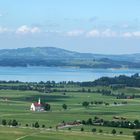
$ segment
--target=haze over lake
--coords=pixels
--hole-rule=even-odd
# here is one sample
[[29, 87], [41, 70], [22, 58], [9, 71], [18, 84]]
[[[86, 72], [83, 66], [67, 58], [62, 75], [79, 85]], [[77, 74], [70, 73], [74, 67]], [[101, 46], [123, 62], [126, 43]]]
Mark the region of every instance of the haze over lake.
[[48, 81], [52, 81], [53, 80], [57, 82], [62, 81], [92, 81], [101, 77], [106, 76], [111, 77], [121, 75], [127, 75], [129, 76], [135, 73], [139, 73], [140, 71], [140, 69], [100, 69], [82, 68], [73, 68], [55, 67], [0, 67], [0, 80], [17, 80], [27, 82], [31, 82]]

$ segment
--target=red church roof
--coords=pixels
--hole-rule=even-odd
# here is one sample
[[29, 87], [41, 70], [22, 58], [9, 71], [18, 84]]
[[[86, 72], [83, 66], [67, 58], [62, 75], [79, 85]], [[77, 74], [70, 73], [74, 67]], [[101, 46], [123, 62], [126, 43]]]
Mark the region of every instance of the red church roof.
[[41, 107], [43, 105], [39, 104], [38, 103], [38, 102], [34, 103], [33, 103], [35, 107]]

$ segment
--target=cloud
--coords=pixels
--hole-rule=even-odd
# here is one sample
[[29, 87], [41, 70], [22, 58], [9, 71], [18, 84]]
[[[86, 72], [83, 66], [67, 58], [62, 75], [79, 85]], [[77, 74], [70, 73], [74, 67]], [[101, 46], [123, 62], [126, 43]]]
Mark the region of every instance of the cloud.
[[133, 32], [133, 35], [136, 37], [140, 37], [140, 31], [137, 31]]
[[72, 37], [77, 37], [83, 35], [81, 36], [89, 37], [93, 37], [91, 38], [96, 37], [116, 37], [117, 35], [117, 33], [116, 32], [111, 30], [112, 29], [106, 29], [102, 31], [97, 29], [93, 29], [89, 31], [79, 30], [68, 31], [66, 34], [67, 36]]
[[4, 27], [0, 27], [0, 33], [10, 32], [12, 31], [8, 28]]
[[57, 30], [46, 30], [40, 27], [36, 26], [31, 26], [23, 25], [21, 26], [16, 28], [4, 27], [0, 26], [0, 34], [4, 33], [21, 34], [30, 34], [41, 33], [43, 35], [48, 35], [52, 36], [55, 35], [60, 36], [75, 37], [79, 37], [81, 36], [87, 38], [118, 38], [140, 38], [140, 30], [131, 30], [126, 31], [120, 30], [114, 30], [110, 28], [106, 28], [102, 29], [95, 28], [91, 30], [87, 30], [79, 29], [67, 31]]
[[96, 29], [94, 29], [92, 30], [87, 32], [86, 35], [88, 37], [99, 37], [100, 35], [100, 31]]
[[122, 34], [122, 37], [140, 37], [140, 31], [135, 31], [131, 32], [126, 32]]
[[132, 34], [130, 32], [126, 32], [122, 34], [122, 37], [132, 37]]
[[75, 37], [83, 35], [85, 31], [83, 30], [74, 30], [72, 31], [68, 31], [66, 34], [66, 35], [71, 37]]
[[117, 35], [117, 33], [116, 32], [111, 30], [112, 29], [106, 29], [102, 31], [97, 29], [93, 29], [93, 30], [87, 32], [86, 35], [88, 37], [116, 37]]
[[22, 34], [33, 33], [37, 33], [41, 32], [41, 29], [38, 27], [32, 27], [25, 25], [23, 25], [21, 26], [16, 29], [16, 33]]
[[117, 35], [117, 33], [116, 32], [111, 30], [112, 29], [105, 29], [102, 33], [101, 31], [101, 35], [104, 37], [116, 37]]

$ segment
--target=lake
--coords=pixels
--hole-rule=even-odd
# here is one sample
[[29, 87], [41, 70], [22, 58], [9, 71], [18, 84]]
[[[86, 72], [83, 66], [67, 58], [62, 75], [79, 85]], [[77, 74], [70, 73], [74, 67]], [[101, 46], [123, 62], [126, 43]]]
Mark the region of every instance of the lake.
[[99, 78], [103, 76], [113, 77], [114, 76], [123, 75], [127, 75], [129, 76], [135, 73], [139, 73], [140, 71], [140, 69], [101, 69], [83, 68], [73, 68], [55, 67], [0, 67], [0, 80], [17, 80], [26, 82], [35, 82], [53, 80], [57, 82], [62, 81], [92, 81]]

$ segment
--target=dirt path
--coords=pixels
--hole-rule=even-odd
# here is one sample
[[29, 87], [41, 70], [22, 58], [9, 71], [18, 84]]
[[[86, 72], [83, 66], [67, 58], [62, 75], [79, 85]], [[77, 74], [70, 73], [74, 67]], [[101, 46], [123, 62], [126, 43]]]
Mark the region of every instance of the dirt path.
[[[38, 133], [27, 134], [29, 135], [22, 136], [14, 140], [21, 140], [27, 137], [32, 136], [32, 135], [38, 134]], [[40, 133], [40, 132], [39, 132]]]
[[27, 135], [17, 138], [16, 140], [20, 140], [29, 136], [31, 136], [29, 135], [31, 134]]

